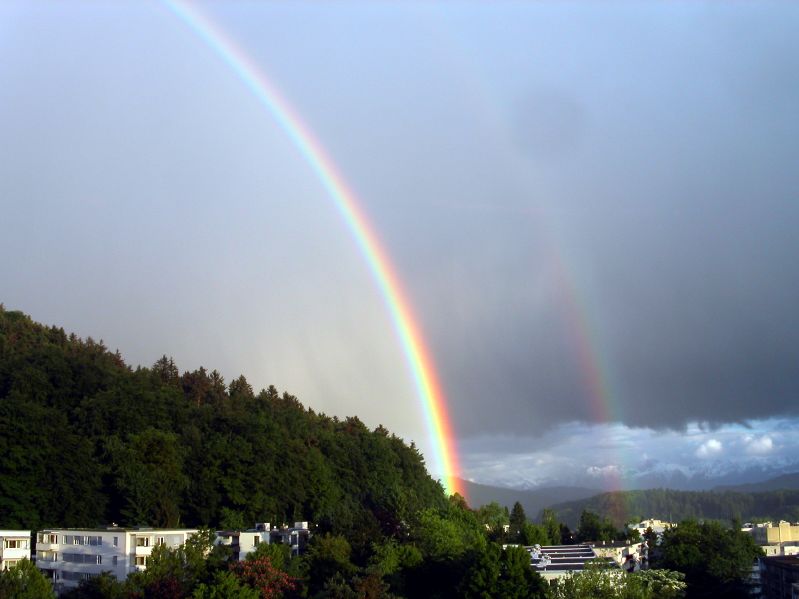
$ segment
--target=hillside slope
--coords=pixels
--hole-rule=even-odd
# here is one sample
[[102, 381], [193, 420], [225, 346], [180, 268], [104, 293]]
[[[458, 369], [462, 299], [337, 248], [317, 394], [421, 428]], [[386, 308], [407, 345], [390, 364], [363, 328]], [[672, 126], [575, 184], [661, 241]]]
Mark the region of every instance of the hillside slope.
[[274, 387], [255, 393], [243, 376], [227, 384], [216, 371], [179, 372], [172, 360], [164, 356], [151, 368], [130, 369], [119, 354], [109, 352], [101, 343], [67, 334], [60, 328], [39, 325], [22, 313], [0, 308], [0, 527], [34, 529], [46, 526], [92, 526], [113, 521], [123, 525], [173, 526], [178, 525], [244, 526], [259, 521], [281, 522], [303, 519], [319, 524], [320, 530], [343, 531], [356, 543], [399, 532], [409, 518], [421, 508], [443, 505], [446, 500], [441, 486], [428, 475], [421, 453], [381, 427], [372, 432], [355, 417], [341, 420], [314, 413], [289, 394], [279, 394]]
[[746, 484], [717, 486], [712, 490], [717, 491], [757, 492], [762, 491], [789, 490], [799, 490], [799, 473], [791, 473], [775, 477], [761, 482]]

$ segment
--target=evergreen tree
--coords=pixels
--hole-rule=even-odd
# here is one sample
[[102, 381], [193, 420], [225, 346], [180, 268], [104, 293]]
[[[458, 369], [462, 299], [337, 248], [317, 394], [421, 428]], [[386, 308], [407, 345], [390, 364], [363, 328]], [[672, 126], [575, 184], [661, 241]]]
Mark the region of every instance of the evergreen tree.
[[514, 542], [519, 542], [525, 525], [527, 522], [527, 518], [523, 507], [520, 502], [516, 501], [514, 504], [511, 511], [509, 521], [510, 526], [509, 531], [510, 539]]

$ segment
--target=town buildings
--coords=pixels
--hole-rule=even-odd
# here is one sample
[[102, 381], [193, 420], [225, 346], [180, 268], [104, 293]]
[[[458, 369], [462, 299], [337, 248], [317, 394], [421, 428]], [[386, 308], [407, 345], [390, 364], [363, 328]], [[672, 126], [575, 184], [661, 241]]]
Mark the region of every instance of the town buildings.
[[[52, 581], [55, 591], [60, 593], [77, 586], [80, 582], [107, 572], [120, 581], [125, 580], [129, 574], [146, 569], [148, 560], [156, 546], [163, 545], [174, 549], [183, 545], [198, 529], [124, 528], [114, 526], [105, 528], [67, 529], [46, 529], [36, 533], [36, 566]], [[278, 543], [287, 545], [293, 557], [304, 551], [310, 536], [308, 522], [295, 522], [293, 526], [271, 527], [269, 523], [258, 523], [254, 528], [242, 531], [220, 531], [216, 533], [216, 544], [230, 545], [233, 549], [233, 558], [242, 560], [261, 543], [273, 544]], [[7, 537], [12, 550], [26, 553], [17, 559], [30, 556], [30, 531], [4, 531], [13, 534]]]
[[254, 528], [240, 531], [217, 531], [216, 543], [231, 546], [235, 559], [243, 560], [262, 543], [287, 545], [290, 549], [291, 556], [297, 556], [305, 550], [310, 536], [310, 532], [307, 521], [302, 522], [295, 522], [293, 527], [284, 526], [280, 527], [271, 527], [270, 523], [257, 523]]
[[770, 522], [746, 526], [742, 530], [750, 533], [753, 537], [755, 543], [762, 546], [769, 545], [773, 545], [788, 546], [792, 545], [799, 546], [799, 524], [795, 524], [785, 521], [781, 521], [776, 525]]
[[145, 569], [153, 548], [159, 544], [174, 548], [183, 544], [197, 529], [163, 529], [110, 527], [91, 529], [49, 529], [38, 532], [36, 539], [36, 566], [50, 578], [56, 591], [61, 592], [77, 586], [80, 581], [108, 572], [119, 580], [123, 580], [132, 572]]
[[0, 530], [0, 570], [7, 570], [15, 565], [22, 559], [31, 559], [31, 530]]

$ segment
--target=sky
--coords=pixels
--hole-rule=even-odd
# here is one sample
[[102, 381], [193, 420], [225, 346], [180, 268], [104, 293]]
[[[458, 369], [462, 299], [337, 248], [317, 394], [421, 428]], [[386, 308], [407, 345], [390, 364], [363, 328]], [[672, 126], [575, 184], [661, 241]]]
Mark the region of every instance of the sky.
[[[784, 2], [292, 3], [235, 1], [192, 4], [238, 45], [279, 90], [314, 134], [350, 185], [400, 279], [441, 378], [465, 479], [514, 486], [571, 484], [601, 488], [755, 478], [796, 469], [799, 415], [799, 236], [799, 79], [799, 5]], [[163, 2], [0, 2], [0, 302], [118, 349], [130, 364], [149, 365], [166, 353], [183, 369], [216, 368], [229, 380], [243, 373], [257, 389], [273, 384], [319, 411], [385, 425], [431, 455], [431, 442], [409, 368], [380, 291], [334, 203], [300, 152], [232, 69]]]

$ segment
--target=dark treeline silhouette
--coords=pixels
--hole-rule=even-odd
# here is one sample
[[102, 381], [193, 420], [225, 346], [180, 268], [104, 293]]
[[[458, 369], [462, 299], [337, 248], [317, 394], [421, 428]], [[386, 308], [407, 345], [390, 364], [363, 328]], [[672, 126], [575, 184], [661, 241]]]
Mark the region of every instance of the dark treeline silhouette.
[[604, 493], [585, 499], [562, 503], [551, 506], [559, 518], [570, 526], [576, 525], [582, 512], [588, 510], [609, 518], [618, 527], [631, 520], [638, 520], [644, 517], [678, 521], [686, 519], [703, 519], [728, 521], [732, 519], [749, 520], [799, 520], [799, 490], [780, 490], [750, 493], [727, 491], [680, 491], [668, 489], [650, 489]]

